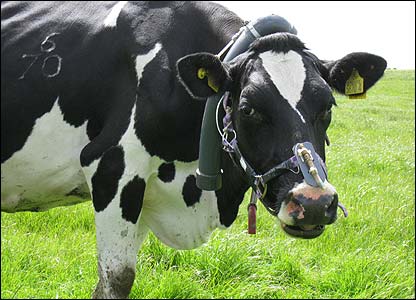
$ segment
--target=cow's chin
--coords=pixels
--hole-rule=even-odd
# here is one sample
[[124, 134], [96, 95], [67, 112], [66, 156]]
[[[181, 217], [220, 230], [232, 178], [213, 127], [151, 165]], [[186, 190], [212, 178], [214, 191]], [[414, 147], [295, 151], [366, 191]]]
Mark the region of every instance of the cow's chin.
[[293, 237], [308, 239], [312, 239], [317, 237], [321, 235], [324, 231], [325, 227], [325, 225], [306, 225], [302, 226], [302, 225], [298, 226], [288, 225], [280, 221], [281, 226], [284, 232]]

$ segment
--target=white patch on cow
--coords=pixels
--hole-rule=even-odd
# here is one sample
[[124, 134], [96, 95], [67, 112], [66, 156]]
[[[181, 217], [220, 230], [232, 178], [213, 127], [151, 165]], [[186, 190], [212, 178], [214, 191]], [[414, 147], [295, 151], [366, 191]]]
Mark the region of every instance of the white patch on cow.
[[2, 174], [1, 181], [1, 200], [2, 210], [10, 211], [37, 208], [41, 210], [63, 205], [73, 204], [74, 199], [61, 197], [74, 189], [85, 184], [85, 179], [81, 169], [79, 154], [83, 148], [89, 141], [86, 131], [86, 122], [77, 128], [65, 122], [62, 112], [59, 106], [59, 96], [50, 111], [36, 120], [32, 131], [22, 149], [14, 153], [12, 157], [2, 164], [1, 170]]
[[277, 216], [278, 217], [280, 221], [287, 225], [294, 225], [294, 222], [293, 217], [292, 217], [288, 214], [287, 207], [287, 206], [283, 200], [281, 206], [281, 207]]
[[147, 54], [143, 55], [139, 55], [136, 57], [135, 64], [137, 80], [138, 84], [140, 83], [140, 80], [142, 76], [145, 66], [155, 58], [157, 54], [162, 48], [162, 47], [161, 43], [156, 43], [154, 47]]
[[301, 183], [300, 184], [296, 183], [289, 193], [298, 194], [304, 194], [311, 193], [311, 191], [316, 191], [322, 194], [328, 194], [333, 195], [337, 193], [335, 187], [331, 184], [325, 179], [323, 183], [323, 188], [321, 188], [313, 187], [305, 182], [305, 180]]
[[126, 131], [121, 138], [119, 143], [123, 148], [125, 156], [124, 158], [125, 162], [125, 168], [123, 176], [120, 180], [121, 184], [125, 184], [132, 179], [137, 175], [146, 181], [154, 171], [163, 161], [156, 156], [152, 156], [148, 153], [143, 145], [136, 135], [134, 127], [135, 120], [136, 104], [133, 108], [131, 116], [129, 125]]
[[163, 182], [156, 176], [151, 177], [147, 183], [147, 187], [143, 207], [143, 221], [164, 244], [177, 249], [193, 249], [207, 242], [212, 232], [215, 228], [225, 228], [219, 221], [219, 213], [215, 193], [211, 191], [202, 191], [199, 201], [188, 207], [183, 199], [182, 190], [187, 177], [194, 174], [197, 167], [197, 161], [188, 163], [175, 161], [175, 177], [173, 181], [167, 183]]
[[[130, 277], [124, 278], [126, 270], [135, 270], [137, 261], [137, 253], [147, 235], [149, 230], [140, 220], [135, 224], [122, 219], [120, 212], [119, 201], [113, 200], [103, 212], [95, 213], [96, 238], [98, 255], [98, 267], [101, 289], [98, 294], [100, 298], [106, 298], [108, 299], [115, 298], [113, 287], [115, 281], [121, 280], [127, 284], [126, 279], [130, 281]], [[119, 199], [119, 193], [116, 198]]]
[[306, 77], [306, 71], [301, 56], [294, 51], [290, 50], [289, 52], [285, 53], [280, 52], [278, 53], [270, 51], [264, 52], [259, 55], [263, 62], [263, 66], [270, 76], [273, 83], [282, 96], [287, 100], [290, 105], [300, 117], [303, 123], [305, 123], [305, 119], [297, 108], [296, 106], [301, 99], [301, 95]]
[[117, 22], [118, 17], [122, 9], [127, 3], [129, 1], [119, 1], [118, 3], [114, 5], [104, 21], [104, 26], [107, 27], [115, 27]]
[[95, 173], [98, 167], [99, 161], [101, 160], [97, 159], [96, 159], [87, 166], [82, 167], [82, 170], [86, 179], [87, 179], [86, 181], [88, 185], [89, 191], [92, 191], [91, 180], [90, 180]]

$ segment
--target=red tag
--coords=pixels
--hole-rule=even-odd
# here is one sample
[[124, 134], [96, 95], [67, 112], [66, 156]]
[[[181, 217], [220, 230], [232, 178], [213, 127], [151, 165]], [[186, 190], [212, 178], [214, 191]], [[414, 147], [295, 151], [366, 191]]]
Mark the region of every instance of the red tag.
[[256, 234], [256, 205], [252, 203], [250, 203], [248, 209], [248, 233], [251, 234]]

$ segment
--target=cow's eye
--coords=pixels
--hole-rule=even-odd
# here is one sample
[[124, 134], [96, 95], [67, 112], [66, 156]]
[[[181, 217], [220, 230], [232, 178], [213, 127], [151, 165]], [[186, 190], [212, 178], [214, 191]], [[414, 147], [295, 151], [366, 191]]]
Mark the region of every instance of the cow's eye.
[[262, 115], [251, 106], [248, 102], [244, 100], [239, 105], [238, 109], [242, 117], [257, 121], [261, 121], [263, 120]]
[[256, 113], [254, 109], [247, 104], [242, 104], [239, 109], [244, 115], [248, 116], [252, 116]]

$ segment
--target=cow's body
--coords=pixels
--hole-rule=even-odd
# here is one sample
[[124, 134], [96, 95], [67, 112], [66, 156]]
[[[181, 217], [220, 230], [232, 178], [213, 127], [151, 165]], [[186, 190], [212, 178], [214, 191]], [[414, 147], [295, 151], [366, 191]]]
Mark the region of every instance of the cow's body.
[[[116, 44], [120, 44], [124, 36], [117, 33], [115, 23], [121, 8], [133, 4], [121, 3], [88, 4], [84, 3], [58, 3], [59, 9], [49, 9], [55, 5], [48, 4], [48, 29], [42, 28], [45, 36], [38, 41], [33, 38], [34, 30], [23, 22], [19, 28], [25, 28], [22, 40], [27, 36], [30, 41], [19, 41], [23, 46], [10, 43], [13, 48], [3, 44], [2, 95], [2, 146], [2, 172], [7, 175], [12, 172], [18, 176], [2, 178], [2, 208], [7, 211], [42, 210], [65, 204], [64, 195], [83, 195], [88, 191], [80, 160], [82, 152], [83, 167], [97, 169], [91, 163], [97, 163], [104, 152], [113, 146], [122, 145], [123, 151], [127, 152], [130, 144], [134, 145], [133, 161], [140, 161], [133, 170], [124, 171], [155, 182], [161, 166], [160, 180], [168, 185], [177, 184], [182, 187], [187, 176], [194, 173], [203, 104], [193, 101], [173, 78], [176, 60], [184, 55], [200, 50], [201, 44], [193, 45], [191, 39], [185, 40], [187, 47], [176, 47], [176, 53], [170, 54], [163, 45], [172, 37], [163, 38], [172, 25], [168, 18], [163, 18], [164, 30], [143, 40], [144, 45], [130, 43], [131, 53], [118, 53], [127, 50], [119, 45], [109, 49]], [[144, 4], [134, 8], [141, 9], [139, 16], [155, 15], [139, 26], [161, 27], [159, 18], [164, 11], [173, 20], [174, 11], [191, 5], [176, 3], [174, 8], [151, 8]], [[18, 30], [15, 19], [1, 25], [5, 33], [13, 34], [9, 27]], [[41, 44], [45, 39], [57, 45], [51, 52], [41, 50]], [[44, 12], [42, 6], [36, 3], [33, 8], [21, 6], [34, 15]], [[221, 40], [209, 50], [216, 52], [228, 38], [219, 33]], [[126, 59], [125, 64], [115, 64], [115, 59]], [[26, 86], [28, 80], [37, 80], [36, 85]], [[129, 77], [129, 84], [120, 81], [123, 76]], [[26, 54], [40, 55], [36, 58], [21, 56]], [[68, 41], [66, 35], [75, 35], [72, 41]], [[1, 12], [7, 15], [7, 3]], [[74, 33], [74, 26], [83, 26]], [[50, 27], [54, 20], [57, 24], [56, 28]], [[139, 133], [140, 139], [134, 132], [134, 126]], [[178, 177], [182, 177], [182, 183], [176, 182]], [[88, 41], [79, 46], [79, 40]], [[46, 70], [45, 63], [50, 65], [50, 70]], [[61, 57], [60, 62], [51, 56]], [[122, 178], [127, 182], [134, 178]], [[56, 195], [56, 199], [51, 199], [51, 195]], [[88, 42], [93, 36], [95, 41]], [[136, 87], [138, 91], [136, 104]], [[136, 126], [133, 119], [137, 118]]]
[[[84, 201], [91, 190], [95, 214], [100, 279], [95, 292], [95, 297], [127, 297], [135, 276], [136, 254], [149, 229], [165, 244], [178, 249], [194, 248], [206, 242], [213, 230], [230, 226], [235, 219], [248, 184], [226, 153], [223, 153], [223, 188], [218, 191], [200, 191], [195, 183], [201, 122], [205, 103], [193, 100], [177, 79], [176, 62], [185, 55], [197, 52], [218, 53], [244, 23], [239, 17], [216, 4], [183, 2], [67, 2], [2, 2], [2, 59], [1, 159], [2, 163], [1, 196], [2, 212], [39, 211]], [[297, 109], [297, 100], [290, 100], [294, 92], [275, 82], [293, 109], [293, 116], [306, 124], [303, 114]], [[288, 55], [282, 53], [282, 61], [298, 54], [291, 50]], [[303, 69], [302, 59], [296, 58]], [[293, 215], [281, 217], [289, 220]]]
[[[203, 50], [217, 52], [243, 23], [230, 12], [220, 16], [219, 24], [232, 17], [235, 23], [218, 32], [208, 26], [208, 20], [199, 19], [192, 26], [182, 27], [180, 15], [194, 9], [202, 16], [206, 15], [204, 4], [176, 3], [160, 6], [159, 2], [136, 4], [119, 2], [89, 3], [60, 2], [56, 3], [2, 4], [2, 153], [2, 210], [7, 212], [48, 210], [53, 207], [85, 201], [89, 186], [95, 199], [97, 238], [101, 268], [111, 269], [112, 274], [124, 274], [120, 280], [132, 284], [126, 277], [134, 273], [137, 251], [149, 228], [167, 245], [182, 249], [194, 248], [205, 242], [215, 228], [230, 224], [236, 216], [220, 216], [215, 192], [200, 191], [195, 185], [195, 174], [200, 129], [204, 103], [194, 101], [175, 78], [175, 66], [177, 59], [187, 54]], [[115, 295], [105, 291], [106, 280], [111, 274], [101, 271], [103, 276], [97, 296]], [[118, 260], [112, 255], [124, 248], [125, 252]], [[197, 30], [200, 25], [203, 38], [189, 33]], [[127, 35], [139, 34], [140, 39], [126, 39]], [[22, 10], [16, 16], [5, 20], [15, 10]], [[34, 25], [36, 15], [47, 16]], [[117, 292], [125, 296], [129, 288]], [[169, 30], [178, 30], [174, 35]], [[234, 206], [235, 215], [239, 206]], [[73, 195], [82, 197], [63, 197]]]

